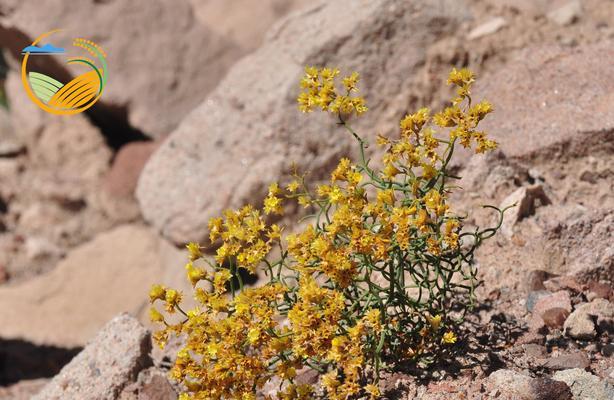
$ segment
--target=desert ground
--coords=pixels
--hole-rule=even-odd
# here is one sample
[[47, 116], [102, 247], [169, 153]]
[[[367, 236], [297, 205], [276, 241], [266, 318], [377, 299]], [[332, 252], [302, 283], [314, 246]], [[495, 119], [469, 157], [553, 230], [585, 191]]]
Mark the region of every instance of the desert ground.
[[[306, 65], [331, 66], [361, 73], [361, 90], [370, 108], [355, 126], [371, 142], [381, 132], [394, 134], [402, 117], [422, 107], [442, 108], [453, 90], [444, 83], [451, 68], [469, 67], [478, 75], [473, 95], [490, 100], [495, 110], [482, 127], [500, 146], [487, 155], [462, 152], [453, 160], [462, 188], [450, 199], [454, 208], [471, 213], [468, 226], [491, 224], [493, 216], [480, 205], [519, 205], [506, 216], [500, 233], [480, 247], [476, 257], [479, 272], [478, 305], [462, 326], [454, 361], [387, 374], [382, 384], [385, 399], [542, 399], [613, 400], [614, 391], [614, 0], [286, 0], [196, 0], [26, 1], [0, 0], [0, 11], [0, 399], [84, 399], [176, 400], [182, 389], [167, 373], [174, 359], [173, 345], [162, 351], [152, 346], [147, 292], [157, 282], [190, 292], [185, 276], [186, 242], [207, 242], [207, 221], [226, 209], [261, 203], [271, 181], [286, 182], [293, 162], [317, 180], [327, 177], [340, 157], [356, 158], [349, 139], [325, 117], [305, 118], [297, 109], [298, 82]], [[109, 81], [99, 102], [86, 112], [67, 117], [42, 112], [25, 94], [20, 77], [21, 49], [43, 32], [59, 27], [92, 39], [108, 53]], [[62, 77], [71, 74], [60, 65], [42, 65]], [[317, 376], [306, 373], [300, 379], [317, 382]], [[292, 230], [292, 212], [283, 217]]]

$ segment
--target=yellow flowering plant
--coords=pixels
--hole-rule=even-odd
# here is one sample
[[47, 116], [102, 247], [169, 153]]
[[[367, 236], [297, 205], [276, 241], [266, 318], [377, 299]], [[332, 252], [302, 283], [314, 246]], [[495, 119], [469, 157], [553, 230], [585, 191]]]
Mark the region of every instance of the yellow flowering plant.
[[[338, 89], [339, 69], [307, 67], [300, 84], [299, 109], [307, 114], [317, 109], [334, 115], [339, 125], [355, 138], [361, 153], [358, 163], [342, 158], [326, 183], [312, 190], [297, 169], [285, 187], [272, 183], [261, 210], [248, 205], [238, 210], [229, 210], [209, 222], [210, 241], [218, 246], [214, 257], [210, 260], [196, 243], [188, 244], [189, 260], [186, 269], [198, 306], [188, 311], [181, 309], [182, 293], [156, 284], [150, 292], [152, 320], [164, 326], [153, 337], [163, 347], [171, 334], [183, 337], [185, 345], [178, 353], [171, 375], [186, 387], [180, 399], [253, 399], [269, 380], [279, 382], [277, 394], [264, 396], [270, 399], [310, 399], [321, 395], [331, 399], [380, 396], [378, 382], [382, 371], [392, 369], [404, 362], [433, 359], [458, 342], [456, 332], [464, 314], [473, 307], [477, 273], [473, 260], [475, 249], [500, 228], [504, 211], [496, 208], [498, 224], [485, 230], [463, 231], [463, 217], [453, 213], [446, 201], [459, 178], [450, 173], [448, 166], [457, 145], [482, 153], [497, 147], [477, 126], [494, 108], [486, 101], [473, 104], [470, 91], [475, 77], [468, 69], [452, 70], [447, 81], [458, 89], [450, 106], [433, 115], [426, 107], [401, 119], [399, 137], [377, 136], [377, 143], [384, 151], [380, 168], [372, 168], [365, 154], [367, 143], [348, 125], [348, 118], [366, 113], [365, 99], [358, 95], [358, 73], [353, 73], [341, 80], [343, 89]], [[285, 201], [294, 201], [314, 211], [311, 224], [296, 234], [282, 235], [283, 227], [269, 223], [269, 215], [282, 214]], [[320, 372], [319, 387], [296, 383], [297, 372], [308, 367]], [[246, 287], [240, 270], [265, 273], [269, 281], [258, 287]], [[163, 302], [166, 317], [154, 306]], [[273, 260], [273, 249], [279, 256]]]

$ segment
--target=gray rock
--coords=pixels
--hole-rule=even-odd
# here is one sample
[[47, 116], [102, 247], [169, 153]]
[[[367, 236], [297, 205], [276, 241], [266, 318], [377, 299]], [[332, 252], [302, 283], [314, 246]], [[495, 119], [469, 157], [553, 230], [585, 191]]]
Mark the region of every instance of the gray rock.
[[547, 18], [551, 21], [559, 25], [563, 26], [571, 24], [577, 21], [581, 17], [582, 13], [582, 6], [580, 0], [573, 0], [562, 6], [558, 8], [553, 10], [547, 14]]
[[85, 114], [79, 114], [73, 115], [68, 118], [60, 118], [41, 110], [28, 98], [23, 89], [20, 75], [13, 71], [9, 71], [6, 82], [7, 93], [14, 105], [11, 109], [11, 119], [14, 127], [20, 127], [17, 131], [20, 139], [24, 141], [27, 147], [30, 158], [29, 167], [38, 167], [53, 171], [63, 179], [71, 181], [72, 185], [82, 191], [97, 183], [107, 169], [113, 155], [111, 150], [106, 145], [104, 136], [99, 129], [92, 124]]
[[610, 400], [614, 399], [614, 386], [600, 379], [596, 376], [582, 369], [574, 368], [556, 372], [553, 376], [554, 380], [565, 382], [570, 387], [574, 397], [574, 400]]
[[470, 40], [474, 40], [497, 32], [507, 24], [506, 20], [502, 17], [496, 17], [476, 27], [470, 31], [467, 37]]
[[530, 394], [530, 385], [532, 378], [511, 370], [501, 369], [491, 374], [488, 378], [488, 385], [492, 386], [493, 389], [499, 390], [502, 394], [510, 396], [518, 396], [519, 399], [526, 400], [531, 399]]
[[35, 396], [32, 400], [51, 400], [70, 399], [93, 400], [115, 400], [126, 385], [136, 379], [139, 372], [151, 364], [149, 353], [151, 349], [151, 341], [149, 332], [134, 318], [126, 314], [121, 314], [110, 321], [83, 350], [74, 359]]
[[139, 176], [147, 160], [150, 156], [157, 148], [159, 143], [155, 142], [133, 142], [123, 146], [117, 153], [114, 158], [109, 171], [104, 177], [101, 184], [102, 192], [100, 195], [100, 203], [105, 212], [115, 218], [130, 221], [140, 217], [140, 209], [134, 195]]
[[63, 251], [58, 246], [46, 239], [42, 237], [27, 237], [25, 244], [25, 250], [26, 256], [29, 260], [34, 261], [38, 259], [49, 257], [58, 257], [63, 255]]
[[528, 324], [528, 328], [529, 332], [537, 333], [539, 334], [543, 334], [547, 333], [548, 330], [546, 328], [545, 322], [542, 318], [542, 317], [534, 313], [530, 317]]
[[527, 172], [526, 168], [513, 161], [508, 159], [500, 148], [486, 154], [478, 154], [471, 156], [463, 170], [460, 186], [465, 190], [477, 196], [485, 196], [493, 198], [498, 198], [500, 194], [509, 193], [516, 188], [515, 182], [525, 181]]
[[578, 309], [586, 310], [588, 313], [596, 318], [597, 330], [601, 333], [606, 332], [611, 334], [614, 333], [614, 304], [607, 300], [602, 298], [597, 298], [588, 303], [589, 304], [579, 306]]

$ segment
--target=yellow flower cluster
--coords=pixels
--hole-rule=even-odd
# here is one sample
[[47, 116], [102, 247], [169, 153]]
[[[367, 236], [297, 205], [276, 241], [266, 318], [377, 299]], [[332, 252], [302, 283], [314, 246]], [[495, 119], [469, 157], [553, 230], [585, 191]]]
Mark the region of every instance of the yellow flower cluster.
[[[455, 68], [450, 74], [447, 83], [457, 85], [457, 98], [453, 100], [453, 105], [434, 115], [434, 122], [441, 127], [449, 127], [453, 128], [450, 132], [450, 140], [460, 138], [460, 144], [466, 148], [471, 147], [471, 141], [474, 140], [477, 144], [475, 151], [481, 153], [494, 149], [498, 146], [496, 142], [487, 138], [485, 132], [475, 130], [478, 125], [487, 115], [493, 111], [492, 105], [486, 100], [472, 106], [470, 94], [471, 86], [475, 79], [473, 73], [466, 69], [462, 69], [458, 72]], [[458, 105], [465, 100], [469, 100], [469, 110], [463, 111]]]
[[[210, 239], [212, 243], [221, 238], [222, 243], [217, 250], [215, 259], [218, 264], [231, 263], [236, 262], [238, 266], [255, 273], [256, 268], [270, 251], [272, 242], [278, 241], [281, 235], [281, 228], [277, 225], [267, 226], [259, 210], [248, 205], [237, 211], [228, 210], [224, 212], [224, 218], [214, 218], [209, 221]], [[281, 205], [276, 201], [268, 200], [275, 197], [278, 192], [275, 186], [271, 186], [272, 191], [264, 202], [269, 204], [268, 209], [265, 204], [265, 212], [273, 211], [281, 214]]]
[[303, 112], [310, 112], [317, 108], [337, 114], [349, 115], [353, 113], [359, 115], [367, 111], [364, 98], [359, 96], [352, 96], [351, 94], [358, 91], [357, 84], [359, 80], [359, 75], [355, 72], [341, 80], [346, 94], [341, 94], [336, 87], [335, 80], [341, 72], [337, 69], [325, 68], [319, 69], [315, 67], [306, 67], [305, 74], [300, 83], [303, 90], [300, 94], [298, 98], [299, 109]]
[[[447, 200], [454, 186], [447, 183], [454, 177], [447, 169], [457, 141], [466, 148], [476, 142], [476, 153], [492, 149], [496, 144], [475, 128], [493, 108], [485, 101], [472, 106], [470, 89], [475, 76], [466, 69], [452, 71], [447, 82], [457, 86], [457, 96], [449, 107], [433, 116], [426, 107], [401, 119], [397, 139], [378, 135], [377, 144], [386, 147], [381, 170], [373, 170], [365, 156], [365, 143], [345, 121], [348, 114], [362, 114], [366, 109], [363, 98], [350, 96], [357, 91], [358, 74], [353, 73], [341, 80], [346, 94], [339, 94], [335, 86], [338, 69], [307, 67], [298, 106], [307, 113], [316, 108], [336, 114], [341, 125], [358, 140], [362, 160], [355, 162], [343, 157], [332, 172], [329, 181], [311, 191], [295, 167], [292, 180], [283, 189], [276, 183], [270, 185], [261, 210], [248, 205], [236, 211], [229, 210], [209, 222], [210, 241], [218, 248], [211, 261], [198, 244], [188, 243], [189, 261], [185, 268], [199, 306], [185, 312], [181, 307], [182, 293], [156, 284], [150, 291], [151, 319], [164, 327], [154, 337], [163, 346], [171, 334], [185, 338], [185, 345], [178, 353], [172, 375], [188, 389], [180, 399], [254, 399], [266, 382], [276, 377], [282, 382], [276, 395], [265, 395], [265, 399], [314, 399], [321, 390], [328, 399], [380, 398], [378, 380], [382, 369], [392, 369], [403, 359], [419, 360], [425, 355], [442, 355], [458, 341], [450, 313], [451, 306], [466, 311], [472, 304], [476, 272], [471, 263], [475, 247], [499, 228], [504, 212], [500, 210], [499, 226], [474, 233], [462, 232], [462, 218], [453, 214]], [[266, 222], [265, 215], [283, 215], [283, 202], [291, 198], [314, 211], [312, 224], [282, 239], [282, 228]], [[267, 274], [269, 282], [257, 288], [243, 286], [239, 269]], [[296, 383], [299, 370], [312, 367], [321, 373], [318, 386]], [[435, 127], [450, 128], [449, 139], [442, 139]], [[272, 244], [279, 246], [279, 259], [272, 260]], [[473, 236], [472, 245], [461, 246], [463, 236]], [[169, 317], [165, 317], [154, 305], [161, 304]], [[171, 316], [184, 316], [182, 322], [173, 322]]]

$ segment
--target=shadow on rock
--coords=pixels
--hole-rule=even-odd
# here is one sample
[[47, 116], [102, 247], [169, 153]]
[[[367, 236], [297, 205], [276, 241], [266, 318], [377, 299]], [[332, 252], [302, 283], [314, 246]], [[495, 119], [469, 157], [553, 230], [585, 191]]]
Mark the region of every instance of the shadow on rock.
[[0, 386], [5, 386], [26, 379], [46, 378], [55, 376], [69, 361], [83, 349], [78, 347], [72, 348], [66, 348], [51, 346], [40, 346], [26, 341], [15, 339], [0, 339]]

